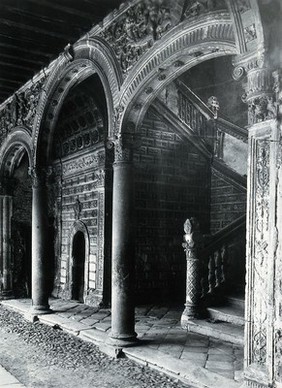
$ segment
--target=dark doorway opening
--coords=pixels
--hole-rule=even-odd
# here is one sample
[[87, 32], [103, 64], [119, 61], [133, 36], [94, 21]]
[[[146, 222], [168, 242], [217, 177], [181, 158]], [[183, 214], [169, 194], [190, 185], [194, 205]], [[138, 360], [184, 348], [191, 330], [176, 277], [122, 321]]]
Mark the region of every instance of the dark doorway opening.
[[72, 250], [72, 257], [73, 261], [72, 270], [72, 299], [80, 302], [84, 302], [84, 278], [85, 256], [85, 241], [84, 234], [80, 231], [75, 234], [73, 239]]

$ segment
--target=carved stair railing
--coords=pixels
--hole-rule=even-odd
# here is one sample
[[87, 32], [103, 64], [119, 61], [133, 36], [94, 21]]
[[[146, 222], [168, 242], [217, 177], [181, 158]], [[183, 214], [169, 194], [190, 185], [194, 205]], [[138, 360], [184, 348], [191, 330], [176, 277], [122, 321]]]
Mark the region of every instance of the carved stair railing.
[[[180, 119], [186, 123], [200, 136], [207, 139], [212, 138], [217, 140], [217, 143], [214, 148], [217, 157], [222, 158], [223, 145], [225, 134], [228, 134], [233, 137], [246, 143], [248, 139], [248, 133], [247, 129], [241, 127], [231, 122], [222, 115], [218, 113], [217, 109], [210, 107], [202, 101], [200, 97], [195, 94], [190, 88], [178, 79], [175, 83], [178, 90], [178, 99], [179, 115]], [[215, 124], [213, 125], [209, 122], [211, 121]]]
[[218, 303], [225, 297], [227, 292], [231, 291], [232, 285], [230, 281], [233, 275], [230, 271], [229, 260], [228, 262], [229, 254], [229, 248], [235, 239], [244, 239], [246, 231], [246, 215], [239, 217], [239, 218], [227, 226], [211, 236], [205, 236], [205, 243], [199, 254], [201, 258], [201, 295], [206, 304]]

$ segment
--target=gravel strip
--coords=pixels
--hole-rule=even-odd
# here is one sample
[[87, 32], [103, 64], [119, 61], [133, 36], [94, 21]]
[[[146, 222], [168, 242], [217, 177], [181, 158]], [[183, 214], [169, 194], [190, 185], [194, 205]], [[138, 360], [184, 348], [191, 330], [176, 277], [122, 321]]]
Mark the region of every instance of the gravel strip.
[[[18, 358], [18, 363], [22, 362], [25, 373], [21, 372], [21, 381], [29, 387], [50, 387], [71, 388], [71, 379], [77, 384], [72, 377], [81, 374], [82, 378], [80, 388], [86, 388], [90, 387], [101, 388], [107, 387], [112, 388], [118, 388], [122, 387], [135, 388], [161, 387], [166, 388], [188, 388], [185, 384], [178, 380], [171, 378], [148, 367], [137, 364], [125, 358], [117, 359], [112, 358], [102, 353], [96, 345], [82, 340], [63, 331], [59, 328], [47, 326], [38, 322], [33, 324], [23, 319], [21, 315], [0, 306], [0, 334], [7, 342], [10, 338], [14, 343], [19, 342], [18, 348], [26, 355], [25, 360]], [[11, 362], [11, 372], [15, 375], [16, 370], [12, 371], [16, 356], [1, 355], [0, 361], [7, 368]], [[44, 364], [42, 371], [47, 368], [50, 372], [50, 381], [46, 381], [49, 373], [40, 376], [40, 367]], [[61, 380], [59, 386], [57, 373], [61, 373], [60, 380], [65, 378], [65, 382]], [[30, 371], [37, 370], [36, 378]], [[18, 349], [15, 345], [15, 355]], [[25, 364], [29, 367], [24, 368]], [[94, 378], [96, 383], [93, 385]]]

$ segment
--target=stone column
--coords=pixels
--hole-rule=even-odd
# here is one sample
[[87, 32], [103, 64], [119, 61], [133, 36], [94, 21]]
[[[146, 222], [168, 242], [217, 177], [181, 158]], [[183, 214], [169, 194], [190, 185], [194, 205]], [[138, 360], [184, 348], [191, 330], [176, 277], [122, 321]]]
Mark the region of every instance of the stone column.
[[189, 329], [189, 321], [199, 317], [200, 311], [201, 283], [201, 264], [199, 254], [199, 248], [202, 242], [202, 236], [199, 230], [199, 224], [197, 220], [193, 217], [186, 220], [184, 225], [184, 229], [185, 233], [183, 246], [186, 254], [187, 265], [186, 274], [186, 298], [185, 309], [181, 317], [181, 325], [183, 329]]
[[274, 253], [277, 249], [278, 230], [276, 225], [277, 213], [276, 203], [277, 199], [277, 168], [276, 164], [277, 156], [277, 148], [281, 142], [279, 133], [277, 129], [277, 105], [276, 96], [273, 91], [274, 81], [272, 72], [266, 68], [263, 58], [257, 59], [243, 63], [241, 70], [247, 74], [246, 92], [243, 99], [248, 105], [249, 141], [249, 154], [247, 208], [247, 236], [246, 265], [245, 350], [245, 363], [244, 370], [246, 387], [254, 387], [258, 388], [273, 387], [274, 377], [273, 371], [274, 341], [273, 325], [275, 300], [274, 295], [275, 284], [274, 275], [276, 266]]
[[1, 277], [0, 282], [1, 288], [0, 297], [4, 298], [8, 298], [12, 296], [13, 285], [12, 272], [12, 266], [11, 243], [11, 229], [12, 207], [12, 197], [8, 195], [0, 195], [0, 226], [1, 230], [0, 235], [0, 265]]
[[48, 204], [47, 197], [46, 174], [45, 170], [36, 167], [30, 170], [30, 172], [32, 179], [32, 314], [41, 314], [49, 312], [48, 293], [48, 274], [47, 272], [49, 267], [48, 262], [48, 255], [49, 249], [48, 245], [53, 242], [48, 241]]
[[110, 335], [110, 343], [117, 346], [127, 346], [136, 340], [134, 308], [134, 273], [135, 269], [134, 264], [133, 226], [133, 178], [132, 151], [129, 146], [125, 143], [124, 138], [119, 138], [115, 143], [115, 161], [113, 167], [113, 198], [112, 221], [112, 296], [111, 300], [112, 322], [112, 327]]

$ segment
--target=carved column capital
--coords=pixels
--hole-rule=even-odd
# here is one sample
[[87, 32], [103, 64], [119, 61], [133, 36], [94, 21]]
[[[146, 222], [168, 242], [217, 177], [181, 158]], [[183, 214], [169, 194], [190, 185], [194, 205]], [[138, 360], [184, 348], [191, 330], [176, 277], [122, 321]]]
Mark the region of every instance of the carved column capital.
[[133, 136], [120, 135], [115, 141], [114, 139], [114, 163], [131, 163], [133, 159]]
[[32, 181], [32, 187], [34, 188], [38, 188], [46, 185], [47, 175], [47, 171], [45, 168], [41, 167], [32, 167], [30, 168], [29, 168], [28, 172], [31, 177]]

